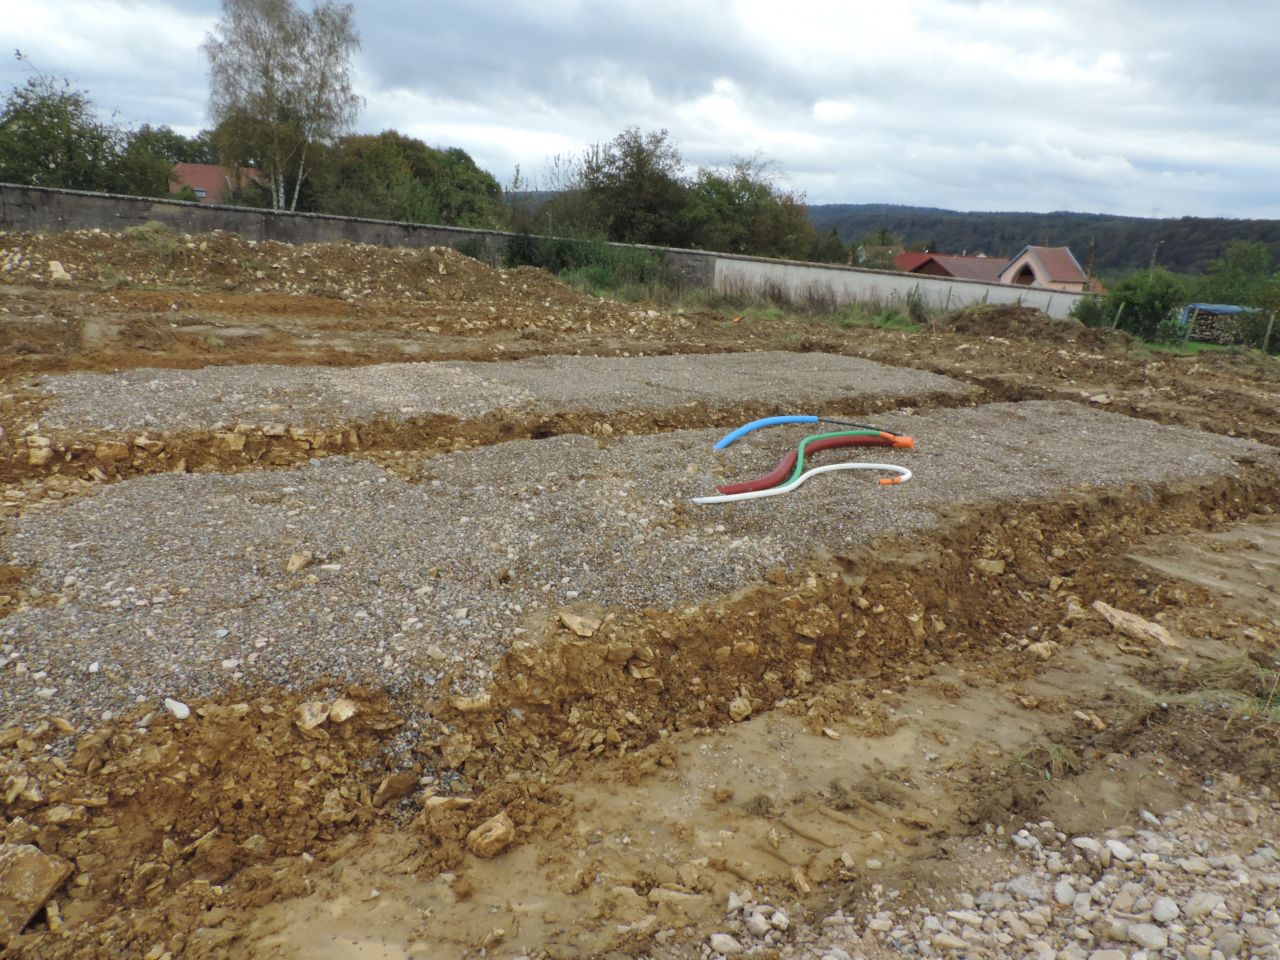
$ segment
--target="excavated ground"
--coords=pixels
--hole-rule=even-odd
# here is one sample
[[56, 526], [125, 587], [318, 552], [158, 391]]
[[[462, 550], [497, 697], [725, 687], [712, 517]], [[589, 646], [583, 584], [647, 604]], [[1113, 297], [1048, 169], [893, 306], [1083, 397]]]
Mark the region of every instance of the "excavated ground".
[[[967, 312], [916, 335], [669, 313], [582, 298], [535, 271], [494, 271], [452, 253], [88, 233], [48, 237], [0, 235], [0, 418], [10, 466], [0, 480], [0, 703], [15, 723], [0, 733], [1, 840], [49, 854], [51, 898], [19, 911], [12, 862], [0, 856], [0, 937], [18, 957], [708, 957], [711, 933], [734, 933], [754, 955], [820, 958], [816, 941], [875, 956], [868, 928], [822, 925], [830, 911], [957, 894], [956, 851], [1032, 817], [1074, 832], [1101, 831], [1190, 802], [1216, 777], [1262, 792], [1279, 786], [1273, 709], [1279, 543], [1278, 365], [1243, 355], [1183, 359], [1145, 355], [1125, 339], [1008, 310]], [[820, 477], [789, 496], [739, 505], [694, 507], [687, 497], [769, 469], [796, 434], [772, 430], [714, 454], [715, 427], [809, 403], [915, 435], [918, 449], [864, 451], [918, 472], [908, 485], [880, 488], [862, 473]], [[729, 893], [791, 916], [758, 939], [724, 908]], [[581, 353], [614, 358], [439, 364]], [[492, 819], [493, 847], [471, 834]], [[54, 258], [74, 279], [52, 281]]]
[[579, 430], [600, 435], [720, 422], [740, 423], [749, 411], [775, 412], [789, 402], [837, 415], [866, 415], [904, 403], [970, 402], [981, 391], [948, 378], [847, 357], [773, 352], [633, 358], [547, 357], [508, 363], [404, 363], [342, 368], [254, 365], [183, 370], [135, 370], [117, 374], [71, 373], [37, 380], [44, 414], [39, 422], [28, 424], [8, 443], [9, 475], [114, 478], [141, 473], [295, 464], [323, 454], [348, 450], [401, 450], [464, 441], [474, 443]]
[[[77, 724], [145, 702], [218, 695], [230, 684], [359, 684], [392, 691], [414, 731], [443, 691], [480, 695], [492, 679], [492, 668], [517, 640], [538, 639], [561, 610], [620, 621], [602, 633], [605, 647], [630, 635], [629, 612], [651, 608], [668, 612], [725, 597], [774, 575], [792, 577], [813, 554], [853, 551], [883, 538], [913, 536], [990, 502], [1022, 504], [1076, 489], [1097, 490], [1238, 477], [1243, 464], [1280, 465], [1270, 449], [1249, 441], [1210, 437], [1063, 404], [1029, 402], [885, 417], [886, 428], [919, 436], [919, 450], [873, 449], [859, 459], [902, 461], [918, 475], [904, 487], [879, 487], [864, 477], [825, 477], [788, 496], [732, 505], [693, 506], [689, 500], [725, 479], [764, 474], [798, 436], [765, 435], [715, 453], [716, 431], [693, 431], [620, 439], [603, 446], [582, 436], [512, 442], [407, 464], [413, 483], [359, 459], [331, 458], [293, 471], [158, 476], [119, 483], [53, 514], [32, 515], [13, 524], [6, 541], [10, 565], [33, 571], [25, 584], [33, 601], [0, 622], [0, 638], [17, 668], [0, 675], [0, 691], [14, 719], [30, 722], [51, 711]], [[820, 636], [837, 628], [829, 609], [809, 613]], [[306, 554], [307, 565], [289, 571], [290, 557]]]

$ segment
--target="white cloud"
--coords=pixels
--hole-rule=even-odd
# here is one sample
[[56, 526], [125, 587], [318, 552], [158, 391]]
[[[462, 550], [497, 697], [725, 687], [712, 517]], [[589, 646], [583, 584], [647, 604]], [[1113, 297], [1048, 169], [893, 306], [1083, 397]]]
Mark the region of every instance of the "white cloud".
[[[429, 17], [414, 0], [361, 0], [355, 13], [363, 39], [356, 81], [367, 102], [361, 130], [396, 128], [437, 145], [459, 145], [502, 180], [517, 163], [535, 175], [547, 157], [611, 138], [627, 125], [669, 129], [693, 167], [763, 150], [813, 202], [895, 202], [974, 209], [1083, 209], [1141, 214], [1276, 215], [1280, 208], [1273, 172], [1280, 163], [1280, 120], [1271, 108], [1280, 92], [1271, 49], [1280, 26], [1280, 6], [1252, 3], [1227, 15], [1196, 0], [922, 0], [792, 0], [546, 0], [538, 4], [433, 0]], [[220, 13], [217, 0], [0, 0], [5, 36], [46, 73], [68, 75], [126, 121], [164, 123], [192, 132], [206, 122], [207, 74], [198, 46]], [[0, 84], [21, 82], [23, 66], [0, 61]]]

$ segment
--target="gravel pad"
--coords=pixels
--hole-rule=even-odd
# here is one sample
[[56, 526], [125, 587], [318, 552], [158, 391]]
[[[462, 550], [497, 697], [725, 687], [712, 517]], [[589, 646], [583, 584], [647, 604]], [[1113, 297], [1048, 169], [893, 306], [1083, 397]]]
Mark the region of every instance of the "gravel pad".
[[265, 365], [213, 366], [194, 370], [140, 369], [117, 373], [79, 373], [41, 377], [39, 383], [54, 401], [40, 426], [50, 432], [158, 430], [168, 432], [223, 429], [239, 424], [329, 427], [386, 418], [397, 422], [434, 414], [469, 419], [505, 409], [596, 410], [604, 414], [624, 410], [673, 407], [698, 402], [726, 407], [747, 400], [776, 399], [780, 406], [844, 403], [890, 399], [907, 403], [932, 395], [975, 395], [974, 388], [943, 376], [853, 358], [819, 353], [755, 352], [616, 358], [556, 356], [501, 363], [461, 362], [397, 363], [345, 368]]
[[[866, 472], [822, 475], [789, 495], [734, 505], [694, 506], [688, 498], [712, 492], [716, 482], [764, 474], [807, 431], [801, 426], [762, 431], [718, 454], [711, 449], [721, 430], [620, 438], [604, 448], [581, 436], [514, 442], [423, 460], [420, 483], [410, 483], [360, 458], [332, 457], [293, 470], [147, 477], [120, 482], [55, 511], [18, 517], [1, 528], [8, 561], [32, 570], [26, 584], [44, 593], [37, 604], [0, 620], [0, 710], [12, 721], [53, 713], [84, 720], [146, 700], [214, 693], [238, 681], [294, 685], [325, 676], [406, 691], [434, 683], [459, 664], [477, 686], [535, 611], [566, 606], [670, 607], [729, 593], [761, 579], [772, 564], [795, 565], [816, 548], [840, 549], [889, 534], [906, 534], [939, 524], [939, 510], [987, 502], [1035, 500], [1070, 488], [1220, 477], [1235, 472], [1238, 459], [1275, 463], [1275, 452], [1251, 442], [1153, 424], [1063, 403], [1033, 402], [882, 416], [883, 426], [915, 435], [920, 449], [822, 452], [820, 463], [847, 457], [908, 464], [917, 477], [905, 485], [880, 488]], [[311, 566], [287, 575], [286, 561], [302, 549], [315, 555]], [[693, 523], [669, 527], [684, 513]]]

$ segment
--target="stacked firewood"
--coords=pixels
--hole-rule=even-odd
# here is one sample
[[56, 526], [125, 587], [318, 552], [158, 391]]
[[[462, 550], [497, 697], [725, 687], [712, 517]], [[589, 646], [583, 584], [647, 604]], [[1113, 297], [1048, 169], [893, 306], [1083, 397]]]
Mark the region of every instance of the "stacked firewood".
[[1190, 340], [1227, 345], [1239, 343], [1243, 340], [1240, 321], [1245, 315], [1239, 314], [1220, 314], [1204, 311], [1196, 311], [1193, 315], [1191, 322]]

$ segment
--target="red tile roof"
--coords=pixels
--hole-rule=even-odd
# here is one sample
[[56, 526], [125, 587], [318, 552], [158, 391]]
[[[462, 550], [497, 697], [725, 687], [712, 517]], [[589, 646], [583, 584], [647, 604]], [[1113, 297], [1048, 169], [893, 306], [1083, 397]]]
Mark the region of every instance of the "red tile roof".
[[997, 281], [1004, 266], [1004, 261], [998, 258], [961, 256], [941, 254], [934, 256], [934, 260], [954, 277], [992, 282]]
[[909, 272], [920, 272], [925, 265], [931, 261], [935, 263], [951, 277], [996, 282], [1006, 263], [1003, 259], [981, 256], [968, 256], [934, 253], [904, 253], [894, 259], [900, 269]]
[[907, 272], [911, 272], [918, 268], [934, 256], [932, 253], [922, 252], [904, 252], [894, 257], [894, 262], [898, 269]]
[[1048, 274], [1050, 279], [1055, 282], [1087, 282], [1087, 277], [1068, 247], [1031, 247]]
[[1009, 261], [1010, 265], [1026, 253], [1041, 268], [1036, 271], [1039, 282], [1074, 283], [1087, 284], [1089, 279], [1068, 247], [1027, 246]]

